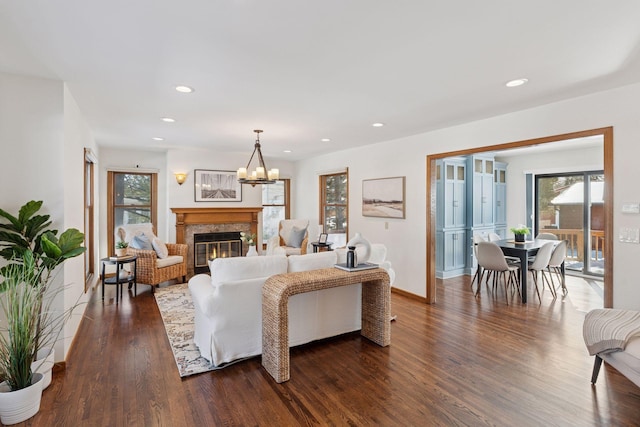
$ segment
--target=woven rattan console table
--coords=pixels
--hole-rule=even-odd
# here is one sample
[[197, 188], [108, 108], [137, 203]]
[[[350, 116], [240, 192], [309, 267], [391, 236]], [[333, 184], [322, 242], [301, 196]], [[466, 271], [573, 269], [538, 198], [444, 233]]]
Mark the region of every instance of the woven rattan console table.
[[330, 288], [362, 283], [362, 324], [361, 335], [383, 347], [390, 345], [390, 286], [389, 277], [385, 270], [379, 268], [354, 272], [348, 272], [333, 268], [275, 275], [267, 279], [263, 287], [262, 306], [262, 365], [278, 384], [290, 379], [289, 339], [288, 326], [288, 299], [292, 295]]

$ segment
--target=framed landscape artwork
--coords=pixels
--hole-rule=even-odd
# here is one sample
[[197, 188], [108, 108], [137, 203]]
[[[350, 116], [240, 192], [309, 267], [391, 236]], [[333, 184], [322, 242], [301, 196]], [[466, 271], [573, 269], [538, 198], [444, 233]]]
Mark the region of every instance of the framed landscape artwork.
[[362, 216], [393, 218], [405, 218], [405, 176], [397, 177], [373, 179], [363, 180], [362, 197]]
[[235, 171], [208, 170], [199, 170], [195, 169], [195, 202], [229, 202], [242, 201], [242, 186], [237, 180], [237, 176]]

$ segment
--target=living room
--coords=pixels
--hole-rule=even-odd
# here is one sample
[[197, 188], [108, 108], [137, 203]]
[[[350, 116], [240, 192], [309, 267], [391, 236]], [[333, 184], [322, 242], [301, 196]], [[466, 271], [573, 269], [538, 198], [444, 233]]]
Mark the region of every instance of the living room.
[[[613, 85], [595, 85], [585, 92], [570, 88], [555, 97], [560, 88], [547, 88], [545, 102], [516, 103], [509, 109], [481, 109], [487, 97], [477, 101], [479, 108], [472, 118], [443, 120], [427, 124], [419, 131], [401, 134], [388, 130], [403, 119], [399, 116], [386, 118], [357, 116], [352, 120], [360, 126], [356, 132], [370, 144], [353, 146], [332, 140], [329, 151], [289, 158], [272, 149], [287, 132], [268, 127], [269, 120], [259, 115], [248, 117], [234, 132], [234, 138], [241, 142], [226, 150], [182, 147], [179, 137], [162, 148], [133, 144], [107, 145], [102, 142], [110, 136], [90, 126], [94, 119], [83, 108], [73, 88], [73, 81], [40, 76], [21, 63], [0, 62], [0, 139], [3, 178], [0, 182], [2, 209], [14, 212], [27, 200], [43, 200], [57, 227], [84, 229], [83, 149], [89, 148], [96, 154], [95, 211], [94, 229], [97, 245], [94, 257], [95, 271], [99, 271], [99, 259], [108, 255], [106, 212], [106, 171], [112, 168], [158, 170], [158, 236], [170, 243], [175, 241], [175, 219], [170, 209], [176, 207], [261, 206], [260, 187], [243, 186], [243, 201], [230, 203], [201, 203], [194, 200], [193, 180], [195, 169], [234, 170], [246, 164], [253, 144], [252, 129], [264, 126], [263, 149], [267, 166], [280, 168], [281, 176], [292, 179], [292, 218], [318, 218], [318, 175], [349, 168], [349, 235], [359, 232], [373, 242], [384, 242], [397, 275], [394, 288], [426, 300], [429, 273], [425, 267], [427, 255], [427, 218], [426, 157], [432, 155], [609, 127], [613, 127], [613, 230], [640, 227], [637, 215], [622, 213], [622, 203], [638, 201], [637, 183], [640, 178], [640, 171], [635, 164], [640, 126], [636, 113], [640, 108], [640, 85], [638, 77], [637, 32], [624, 35], [627, 58], [596, 77], [603, 79], [609, 74], [619, 78]], [[406, 176], [406, 219], [376, 219], [361, 216], [362, 180], [396, 176]], [[613, 308], [640, 309], [640, 289], [636, 285], [634, 265], [640, 255], [640, 246], [614, 240], [612, 266]], [[65, 301], [90, 300], [97, 277], [85, 294], [85, 268], [81, 258], [68, 261], [58, 280], [68, 285]], [[82, 317], [79, 312], [66, 326], [65, 338], [57, 353], [62, 361], [74, 353], [84, 338], [77, 334]], [[521, 209], [508, 217], [508, 223], [514, 225], [522, 222]], [[187, 172], [187, 182], [177, 185], [175, 172]], [[389, 122], [382, 128], [370, 127], [374, 119]], [[495, 77], [496, 91], [503, 90], [503, 77]], [[611, 11], [611, 20], [624, 14], [621, 10]], [[19, 40], [3, 37], [3, 47]], [[586, 85], [584, 79], [574, 78], [575, 86]], [[559, 63], [547, 73], [559, 72], [563, 64]], [[437, 116], [437, 110], [424, 111], [425, 116]], [[637, 12], [637, 5], [626, 4], [630, 11]], [[161, 117], [162, 112], [155, 110], [148, 115]], [[340, 114], [346, 115], [349, 107], [340, 107]], [[266, 111], [269, 105], [263, 99], [260, 103]], [[589, 372], [583, 372], [587, 388]]]

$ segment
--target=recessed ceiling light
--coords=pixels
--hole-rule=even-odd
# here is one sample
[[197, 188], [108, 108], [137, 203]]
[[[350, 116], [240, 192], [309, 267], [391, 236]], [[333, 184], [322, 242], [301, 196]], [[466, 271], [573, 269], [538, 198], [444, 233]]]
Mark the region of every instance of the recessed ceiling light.
[[321, 142], [329, 142], [332, 141], [328, 138], [323, 138], [322, 137]]
[[375, 127], [383, 127], [384, 125], [384, 123], [376, 122], [377, 123], [373, 123], [372, 126]]
[[175, 122], [175, 119], [167, 117], [163, 117], [161, 120], [168, 123], [172, 123]]
[[515, 79], [508, 82], [506, 84], [507, 87], [515, 87], [523, 85], [528, 82], [528, 79], [524, 78], [519, 78], [521, 79]]
[[293, 151], [289, 150], [283, 150], [284, 153], [290, 153]]
[[194, 92], [194, 89], [188, 86], [183, 85], [179, 85], [175, 87], [175, 90], [182, 93], [190, 93]]
[[165, 139], [161, 137], [152, 137], [153, 140], [158, 141], [162, 141]]

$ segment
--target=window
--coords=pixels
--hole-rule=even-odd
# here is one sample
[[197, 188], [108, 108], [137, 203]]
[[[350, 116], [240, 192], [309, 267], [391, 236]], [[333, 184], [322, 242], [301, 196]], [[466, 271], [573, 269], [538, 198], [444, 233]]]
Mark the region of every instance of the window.
[[273, 184], [262, 186], [262, 204], [263, 208], [262, 221], [262, 238], [265, 243], [270, 237], [277, 236], [280, 219], [281, 220], [290, 218], [290, 202], [289, 198], [290, 190], [290, 179], [282, 179]]
[[94, 247], [95, 242], [94, 237], [94, 165], [97, 159], [91, 149], [85, 148], [84, 177], [84, 245], [86, 249], [84, 254], [85, 272], [85, 293], [91, 284], [95, 272], [94, 257], [95, 250]]
[[114, 254], [115, 229], [119, 226], [125, 224], [152, 223], [154, 230], [157, 230], [157, 173], [122, 172], [108, 171], [108, 231], [108, 250], [109, 254]]
[[335, 241], [336, 235], [344, 235], [345, 240], [346, 238], [348, 231], [348, 171], [338, 173], [320, 176], [320, 219], [324, 229], [323, 232], [329, 234], [331, 241]]

